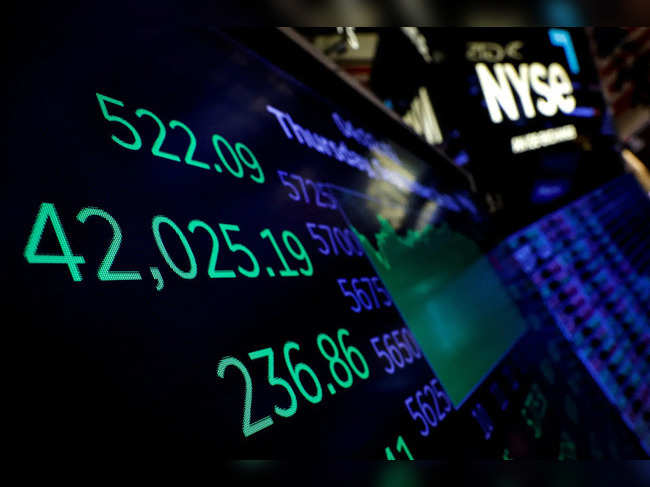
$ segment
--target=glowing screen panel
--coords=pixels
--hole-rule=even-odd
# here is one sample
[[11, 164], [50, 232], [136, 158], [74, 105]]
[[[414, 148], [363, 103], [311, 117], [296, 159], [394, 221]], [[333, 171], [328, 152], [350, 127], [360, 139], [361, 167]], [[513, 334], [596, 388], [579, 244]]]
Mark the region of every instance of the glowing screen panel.
[[636, 436], [624, 424], [556, 325], [532, 327], [519, 292], [497, 263], [509, 257], [495, 254], [481, 206], [472, 198], [467, 181], [437, 153], [410, 149], [408, 136], [396, 139], [372, 106], [346, 106], [336, 90], [310, 86], [240, 42], [237, 35], [195, 25], [173, 28], [140, 23], [109, 41], [104, 31], [73, 23], [48, 46], [30, 44], [10, 83], [8, 172], [3, 199], [8, 231], [2, 244], [8, 259], [10, 298], [6, 306], [18, 319], [21, 337], [21, 408], [26, 437], [37, 434], [44, 446], [65, 454], [185, 450], [209, 452], [220, 457], [258, 458], [325, 457], [385, 458], [573, 456], [634, 456], [643, 455]]

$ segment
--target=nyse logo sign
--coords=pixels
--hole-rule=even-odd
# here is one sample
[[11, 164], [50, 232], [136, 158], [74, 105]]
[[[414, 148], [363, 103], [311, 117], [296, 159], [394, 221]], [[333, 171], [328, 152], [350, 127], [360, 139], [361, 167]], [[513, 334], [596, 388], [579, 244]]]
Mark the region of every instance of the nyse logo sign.
[[503, 121], [503, 112], [510, 120], [515, 121], [520, 118], [520, 112], [515, 99], [515, 93], [525, 117], [530, 119], [536, 116], [538, 112], [547, 117], [555, 115], [559, 110], [564, 113], [571, 113], [576, 106], [572, 83], [565, 69], [558, 63], [552, 63], [547, 67], [540, 63], [520, 63], [516, 69], [512, 63], [497, 63], [493, 65], [491, 70], [485, 63], [476, 63], [475, 68], [491, 119], [495, 124]]

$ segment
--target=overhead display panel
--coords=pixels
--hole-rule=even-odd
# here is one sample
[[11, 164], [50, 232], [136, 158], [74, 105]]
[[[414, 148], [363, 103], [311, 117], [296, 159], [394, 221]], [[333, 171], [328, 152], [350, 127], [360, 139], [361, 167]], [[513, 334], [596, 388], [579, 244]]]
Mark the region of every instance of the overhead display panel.
[[[404, 99], [410, 104], [417, 90], [426, 90], [426, 100], [420, 94], [417, 98], [420, 131], [426, 137], [426, 125], [440, 127], [441, 136], [431, 139], [461, 166], [473, 174], [480, 191], [488, 194], [487, 200], [493, 212], [501, 210], [508, 231], [532, 221], [621, 174], [622, 164], [614, 146], [616, 139], [605, 104], [587, 37], [583, 29], [542, 28], [466, 29], [421, 29], [419, 34], [426, 38], [427, 57], [418, 56], [405, 37], [394, 31], [385, 32], [379, 44], [372, 75], [372, 85], [386, 103], [405, 113]], [[408, 66], [395, 77], [394, 68], [408, 62]]]
[[[140, 23], [109, 40], [105, 31], [71, 21], [46, 49], [42, 44], [16, 65], [7, 131], [9, 170], [3, 201], [9, 230], [2, 244], [9, 263], [9, 313], [20, 318], [20, 414], [24, 438], [39, 436], [42, 446], [64, 454], [192, 450], [239, 458], [395, 458], [541, 456], [575, 455], [576, 444], [589, 457], [588, 429], [566, 432], [567, 412], [554, 413], [543, 423], [547, 405], [567, 393], [563, 385], [549, 390], [536, 375], [534, 349], [545, 355], [488, 252], [491, 246], [481, 205], [473, 200], [466, 179], [436, 151], [411, 150], [402, 134], [396, 142], [382, 113], [368, 103], [353, 108], [340, 103], [337, 93], [308, 86], [242, 43], [247, 36], [197, 25], [169, 28]], [[619, 457], [643, 455], [638, 443], [571, 354], [550, 368], [574, 367], [580, 396], [573, 399], [585, 425], [606, 424], [612, 426], [591, 443], [614, 446]], [[565, 346], [558, 331], [547, 331], [559, 353]], [[294, 49], [277, 31], [258, 33]]]

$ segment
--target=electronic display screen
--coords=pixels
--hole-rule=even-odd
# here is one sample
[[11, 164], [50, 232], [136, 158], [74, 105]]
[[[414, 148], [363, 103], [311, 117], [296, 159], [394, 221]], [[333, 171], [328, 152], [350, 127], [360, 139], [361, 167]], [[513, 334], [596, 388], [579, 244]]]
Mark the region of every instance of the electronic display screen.
[[[488, 193], [488, 201], [493, 213], [501, 212], [507, 232], [529, 223], [623, 173], [620, 157], [615, 149], [616, 137], [603, 97], [589, 42], [584, 29], [538, 28], [489, 29], [485, 28], [420, 29], [427, 48], [426, 61], [402, 32], [390, 29], [379, 31], [380, 40], [372, 74], [372, 86], [384, 101], [399, 110], [406, 118], [416, 118], [426, 136], [428, 124], [438, 126], [442, 134], [434, 140], [435, 130], [429, 130], [432, 140], [459, 165], [472, 173], [480, 191]], [[404, 67], [395, 76], [396, 66]]]
[[18, 63], [10, 87], [7, 176], [2, 198], [8, 224], [2, 246], [9, 259], [7, 306], [20, 328], [20, 413], [25, 437], [39, 436], [42, 446], [62, 452], [204, 451], [226, 458], [389, 458], [644, 457], [640, 441], [583, 366], [556, 325], [534, 323], [525, 312], [516, 286], [498, 263], [508, 260], [489, 239], [483, 208], [473, 199], [466, 179], [435, 151], [423, 157], [392, 138], [369, 105], [365, 112], [339, 104], [336, 93], [315, 90], [240, 42], [235, 31], [139, 24], [108, 41], [104, 29], [68, 28], [48, 45], [34, 46], [35, 56]]

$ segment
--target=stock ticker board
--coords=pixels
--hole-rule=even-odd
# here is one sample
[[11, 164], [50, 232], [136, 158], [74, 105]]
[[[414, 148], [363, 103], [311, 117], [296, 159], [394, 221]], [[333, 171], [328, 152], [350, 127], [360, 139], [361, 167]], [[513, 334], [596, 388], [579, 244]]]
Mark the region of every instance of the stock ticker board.
[[[433, 150], [425, 160], [393, 139], [370, 106], [364, 111], [341, 104], [334, 93], [315, 90], [244, 45], [236, 35], [212, 30], [139, 26], [107, 41], [105, 31], [88, 27], [63, 29], [45, 45], [35, 42], [31, 58], [18, 63], [10, 84], [7, 175], [2, 196], [6, 222], [2, 246], [8, 263], [4, 309], [19, 332], [18, 413], [21, 443], [35, 441], [54, 455], [194, 451], [212, 453], [221, 458], [375, 458], [379, 459], [474, 458], [645, 458], [647, 432], [648, 294], [646, 281], [619, 274], [621, 258], [647, 270], [637, 256], [617, 253], [615, 240], [600, 242], [609, 218], [600, 193], [544, 226], [540, 223], [503, 242], [490, 242], [484, 209], [474, 200], [464, 177]], [[610, 273], [630, 288], [608, 311], [633, 310], [630, 345], [640, 357], [632, 364], [625, 348], [616, 359], [628, 368], [634, 395], [618, 402], [617, 377], [601, 377], [590, 359], [590, 342], [575, 343], [574, 328], [548, 305], [563, 290], [575, 250], [551, 233], [572, 225], [584, 213], [594, 220], [578, 251], [586, 255], [602, 244], [613, 252]], [[635, 208], [630, 217], [641, 228], [649, 204], [627, 179], [613, 182], [611, 202]], [[594, 332], [606, 336], [606, 309]]]

